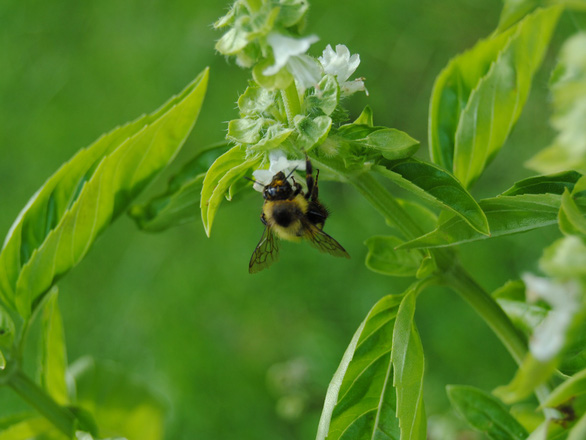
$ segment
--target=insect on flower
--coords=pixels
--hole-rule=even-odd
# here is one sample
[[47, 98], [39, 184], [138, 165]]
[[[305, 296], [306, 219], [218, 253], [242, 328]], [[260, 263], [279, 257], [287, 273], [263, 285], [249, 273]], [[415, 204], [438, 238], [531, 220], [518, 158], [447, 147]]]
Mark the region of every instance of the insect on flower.
[[249, 273], [255, 273], [268, 267], [278, 259], [278, 240], [299, 241], [304, 238], [308, 240], [310, 244], [319, 250], [334, 256], [351, 258], [345, 249], [333, 238], [322, 230], [329, 214], [328, 210], [318, 201], [318, 185], [319, 169], [313, 179], [311, 162], [306, 155], [305, 165], [307, 193], [303, 192], [301, 184], [295, 181], [292, 175], [295, 169], [287, 175], [282, 171], [278, 171], [266, 185], [252, 179], [256, 185], [261, 185], [263, 196], [265, 200], [261, 215], [261, 220], [265, 226], [262, 236], [252, 255], [249, 265]]

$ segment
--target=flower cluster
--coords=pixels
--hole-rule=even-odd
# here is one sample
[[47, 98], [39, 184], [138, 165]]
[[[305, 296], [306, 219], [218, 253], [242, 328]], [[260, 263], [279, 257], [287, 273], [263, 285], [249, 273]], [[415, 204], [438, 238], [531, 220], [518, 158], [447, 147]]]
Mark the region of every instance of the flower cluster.
[[234, 143], [245, 148], [247, 157], [263, 156], [262, 169], [269, 167], [270, 172], [293, 167], [283, 165], [287, 157], [299, 157], [325, 141], [333, 124], [341, 120], [340, 98], [361, 91], [366, 91], [363, 79], [348, 80], [360, 64], [359, 54], [351, 55], [347, 47], [339, 44], [333, 49], [329, 44], [318, 59], [306, 54], [311, 45], [319, 40], [313, 35], [304, 37], [300, 35], [304, 23], [308, 5], [306, 0], [237, 0], [228, 13], [214, 24], [216, 28], [228, 28], [217, 44], [216, 49], [222, 54], [235, 57], [240, 66], [252, 68], [253, 80], [238, 101], [240, 118], [229, 122], [227, 138]]

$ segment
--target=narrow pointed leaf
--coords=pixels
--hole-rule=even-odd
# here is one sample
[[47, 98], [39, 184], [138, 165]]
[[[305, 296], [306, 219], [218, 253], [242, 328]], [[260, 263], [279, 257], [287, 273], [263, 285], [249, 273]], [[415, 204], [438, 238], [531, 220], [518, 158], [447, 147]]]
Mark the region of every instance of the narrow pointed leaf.
[[376, 166], [372, 168], [403, 188], [441, 208], [450, 210], [475, 230], [482, 234], [489, 235], [489, 225], [485, 214], [475, 200], [459, 182], [455, 177], [436, 165], [412, 158], [401, 160], [384, 162], [384, 166]]
[[575, 171], [569, 171], [565, 172], [547, 175], [536, 176], [521, 180], [517, 182], [510, 188], [502, 193], [503, 196], [513, 196], [527, 194], [548, 194], [546, 193], [562, 195], [566, 188], [571, 191], [582, 176], [581, 174]]
[[[416, 239], [402, 245], [398, 248], [409, 249], [451, 246], [469, 242], [524, 232], [539, 228], [557, 224], [558, 220], [558, 213], [561, 203], [561, 196], [553, 194], [526, 194], [514, 196], [499, 196], [494, 198], [482, 200], [479, 203], [487, 217], [491, 233], [490, 237], [481, 234], [471, 228], [461, 218], [451, 217], [436, 229]], [[586, 213], [586, 200], [582, 198], [578, 202], [582, 212]]]
[[215, 215], [222, 200], [233, 184], [238, 180], [243, 178], [251, 169], [260, 164], [261, 160], [261, 156], [256, 156], [246, 159], [246, 149], [242, 146], [235, 146], [225, 153], [216, 159], [207, 172], [204, 179], [202, 188], [200, 206], [202, 214], [202, 220], [207, 235], [209, 236]]
[[56, 172], [39, 190], [21, 212], [9, 232], [0, 257], [0, 295], [9, 306], [16, 307], [22, 316], [29, 317], [33, 301], [49, 289], [56, 278], [62, 276], [82, 259], [98, 235], [109, 225], [176, 155], [190, 132], [199, 113], [207, 85], [208, 73], [207, 68], [184, 90], [150, 115], [144, 116], [103, 136], [88, 148], [82, 150]]
[[397, 415], [401, 431], [400, 440], [426, 440], [426, 419], [423, 400], [423, 390], [424, 360], [423, 349], [419, 335], [413, 319], [416, 305], [417, 289], [412, 288], [405, 295], [399, 307], [393, 332], [392, 364], [394, 371], [393, 383], [397, 394]]
[[533, 75], [541, 63], [562, 8], [537, 9], [507, 31], [480, 42], [472, 49], [456, 58], [440, 73], [433, 90], [430, 111], [430, 147], [433, 160], [453, 172], [465, 187], [469, 187], [481, 174], [486, 166], [501, 148], [524, 107], [531, 85]]
[[229, 147], [224, 143], [221, 145], [212, 147], [199, 153], [190, 161], [174, 176], [170, 179], [167, 190], [162, 194], [143, 204], [131, 206], [128, 214], [133, 218], [140, 229], [150, 232], [158, 232], [179, 225], [197, 220], [201, 217], [198, 213], [199, 212], [201, 192], [206, 172], [217, 157], [226, 152]]
[[391, 357], [393, 326], [395, 322], [395, 317], [402, 297], [390, 295], [381, 299], [371, 310], [355, 334], [329, 387], [318, 429], [316, 440], [359, 439], [396, 440], [400, 438], [398, 423], [395, 414], [397, 408], [395, 390], [392, 384], [392, 374]]
[[452, 404], [463, 418], [475, 429], [486, 434], [490, 439], [497, 440], [525, 440], [528, 434], [525, 428], [513, 417], [505, 406], [500, 401], [490, 394], [479, 389], [469, 386], [461, 386], [453, 385], [447, 387], [448, 396]]
[[43, 329], [42, 334], [41, 361], [41, 383], [43, 387], [56, 402], [62, 405], [69, 403], [69, 396], [66, 382], [67, 360], [64, 331], [60, 312], [57, 300], [58, 296], [58, 292], [57, 287], [53, 287], [49, 293], [42, 314], [42, 325]]

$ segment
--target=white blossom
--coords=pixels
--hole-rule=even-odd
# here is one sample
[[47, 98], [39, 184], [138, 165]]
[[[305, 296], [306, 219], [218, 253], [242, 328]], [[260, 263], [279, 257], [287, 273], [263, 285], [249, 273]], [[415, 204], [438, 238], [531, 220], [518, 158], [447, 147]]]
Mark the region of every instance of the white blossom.
[[264, 186], [268, 185], [276, 174], [281, 171], [287, 176], [294, 170], [305, 170], [305, 160], [288, 160], [284, 152], [278, 149], [270, 152], [269, 157], [270, 164], [269, 169], [265, 169], [255, 170], [253, 173], [255, 183], [253, 187], [256, 191], [262, 192], [264, 190]]
[[529, 343], [530, 351], [537, 360], [544, 362], [549, 361], [561, 351], [565, 344], [567, 331], [575, 314], [579, 309], [579, 286], [574, 282], [559, 283], [546, 278], [542, 278], [531, 274], [524, 274], [523, 279], [527, 287], [527, 301], [534, 302], [540, 299], [548, 303], [551, 308], [544, 320], [536, 327]]
[[310, 45], [318, 41], [319, 39], [315, 34], [304, 38], [295, 38], [284, 35], [277, 32], [270, 32], [267, 37], [267, 41], [273, 50], [274, 64], [266, 68], [263, 72], [264, 75], [269, 76], [277, 74], [281, 68], [283, 68], [292, 57], [298, 56], [304, 54], [309, 49]]
[[336, 75], [342, 93], [346, 95], [350, 95], [358, 91], [364, 91], [368, 94], [362, 77], [348, 82], [348, 80], [358, 67], [360, 63], [360, 56], [356, 54], [351, 55], [349, 49], [344, 45], [336, 45], [335, 52], [329, 44], [323, 52], [322, 56], [318, 58], [326, 74]]

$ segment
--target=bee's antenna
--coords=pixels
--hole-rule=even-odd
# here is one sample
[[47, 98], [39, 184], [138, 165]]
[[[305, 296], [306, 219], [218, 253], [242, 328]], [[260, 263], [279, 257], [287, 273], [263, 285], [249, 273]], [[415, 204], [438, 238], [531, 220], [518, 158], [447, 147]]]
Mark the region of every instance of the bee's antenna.
[[286, 180], [290, 178], [288, 177], [292, 177], [290, 176], [297, 170], [298, 166], [297, 166], [286, 176]]
[[267, 186], [249, 177], [245, 176], [244, 177], [244, 178], [254, 183], [263, 186], [261, 187], [265, 187]]

